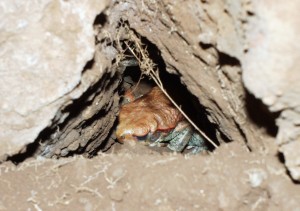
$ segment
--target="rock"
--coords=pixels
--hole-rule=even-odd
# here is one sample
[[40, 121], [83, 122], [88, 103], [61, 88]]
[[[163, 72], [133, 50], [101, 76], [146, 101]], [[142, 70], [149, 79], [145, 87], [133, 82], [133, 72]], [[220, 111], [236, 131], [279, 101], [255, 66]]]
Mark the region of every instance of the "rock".
[[124, 191], [122, 189], [118, 188], [114, 188], [110, 190], [109, 193], [110, 198], [115, 201], [120, 202], [123, 200], [124, 196]]
[[95, 42], [94, 38], [93, 25], [95, 18], [108, 4], [108, 0], [100, 1], [94, 0], [74, 1], [44, 0], [37, 2], [3, 0], [0, 7], [0, 41], [1, 45], [0, 52], [0, 120], [0, 155], [16, 153], [25, 145], [34, 141], [42, 130], [50, 124], [58, 109], [69, 99], [77, 98], [91, 85], [91, 80], [87, 80], [84, 85], [78, 86], [82, 83], [81, 78], [83, 69], [87, 62], [93, 58]]
[[256, 188], [261, 186], [263, 182], [267, 179], [267, 174], [264, 170], [260, 169], [250, 169], [246, 171], [247, 176], [248, 174], [249, 179], [249, 183], [252, 188]]
[[280, 149], [284, 156], [285, 160], [285, 164], [294, 180], [300, 181], [300, 162], [299, 153], [300, 145], [300, 141], [298, 140], [284, 145], [280, 147]]
[[243, 80], [247, 89], [256, 97], [262, 100], [264, 104], [268, 106], [269, 110], [273, 112], [281, 112], [276, 122], [279, 129], [276, 138], [280, 151], [284, 154], [287, 167], [291, 173], [293, 179], [300, 181], [300, 168], [295, 168], [296, 164], [299, 159], [299, 148], [293, 148], [294, 145], [299, 145], [300, 139], [300, 74], [299, 70], [300, 60], [300, 47], [299, 43], [300, 25], [300, 21], [298, 17], [298, 9], [300, 6], [300, 1], [286, 2], [278, 0], [274, 1], [253, 1], [253, 5], [254, 17], [250, 20], [246, 38], [249, 44], [249, 50], [242, 59], [243, 73]]

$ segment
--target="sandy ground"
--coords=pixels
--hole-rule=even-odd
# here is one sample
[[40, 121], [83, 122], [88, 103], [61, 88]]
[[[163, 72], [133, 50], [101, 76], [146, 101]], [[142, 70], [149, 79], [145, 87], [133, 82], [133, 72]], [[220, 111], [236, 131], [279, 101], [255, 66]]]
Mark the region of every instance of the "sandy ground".
[[91, 159], [79, 156], [55, 160], [40, 158], [28, 160], [17, 166], [9, 162], [4, 163], [0, 165], [0, 210], [134, 210], [300, 210], [300, 187], [292, 183], [281, 164], [269, 153], [249, 153], [237, 143], [232, 143], [223, 146], [210, 155], [199, 155], [193, 156], [154, 151], [141, 144], [131, 145], [117, 145], [107, 153], [102, 153]]

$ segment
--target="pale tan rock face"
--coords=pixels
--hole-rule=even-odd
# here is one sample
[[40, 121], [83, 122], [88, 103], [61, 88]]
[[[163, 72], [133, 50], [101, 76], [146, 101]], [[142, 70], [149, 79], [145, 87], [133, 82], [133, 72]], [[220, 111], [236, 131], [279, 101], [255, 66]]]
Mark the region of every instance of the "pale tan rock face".
[[39, 1], [26, 1], [4, 0], [0, 5], [0, 72], [0, 155], [13, 153], [21, 149], [24, 145], [34, 141], [40, 131], [48, 125], [60, 106], [69, 98], [77, 98], [89, 85], [76, 87], [80, 84], [82, 71], [86, 63], [93, 58], [95, 46], [93, 24], [95, 18], [107, 5], [109, 1], [86, 0], [82, 1], [45, 0]]
[[290, 172], [293, 179], [300, 181], [300, 166], [299, 147], [300, 137], [300, 74], [299, 70], [300, 62], [300, 46], [299, 42], [300, 26], [299, 13], [300, 1], [283, 1], [279, 0], [273, 1], [253, 1], [253, 9], [255, 16], [250, 20], [247, 36], [249, 44], [249, 51], [242, 60], [243, 70], [243, 78], [246, 88], [267, 105], [272, 112], [281, 112], [277, 122], [279, 129], [276, 139], [280, 150], [283, 154], [285, 158], [285, 163]]

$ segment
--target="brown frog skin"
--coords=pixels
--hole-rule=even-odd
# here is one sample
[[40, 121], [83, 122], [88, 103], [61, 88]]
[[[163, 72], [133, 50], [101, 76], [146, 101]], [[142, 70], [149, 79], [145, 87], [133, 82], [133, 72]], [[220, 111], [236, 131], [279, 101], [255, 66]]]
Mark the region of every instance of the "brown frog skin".
[[125, 95], [129, 103], [126, 104], [121, 107], [119, 117], [119, 125], [117, 126], [116, 135], [119, 142], [134, 141], [142, 140], [150, 143], [150, 146], [165, 146], [167, 143], [167, 147], [173, 151], [182, 152], [186, 149], [189, 149], [191, 154], [196, 154], [202, 151], [206, 151], [208, 149], [205, 141], [201, 135], [196, 132], [193, 128], [184, 118], [180, 111], [176, 109], [171, 102], [158, 87], [154, 87], [151, 91], [136, 100], [135, 95], [130, 89]]
[[141, 97], [122, 106], [120, 110], [119, 119], [119, 124], [117, 127], [116, 134], [118, 141], [123, 142], [129, 140], [137, 140], [137, 137], [145, 136], [149, 134], [153, 134], [158, 131], [163, 131], [167, 132], [175, 128], [179, 122], [183, 120], [183, 116], [174, 106], [171, 102], [164, 94], [159, 87], [154, 87], [150, 92]]

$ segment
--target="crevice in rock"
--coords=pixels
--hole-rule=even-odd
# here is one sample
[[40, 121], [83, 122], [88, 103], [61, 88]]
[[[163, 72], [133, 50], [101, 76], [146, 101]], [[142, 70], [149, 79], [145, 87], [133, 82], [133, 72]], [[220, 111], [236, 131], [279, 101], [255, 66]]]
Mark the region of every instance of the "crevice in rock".
[[247, 137], [245, 133], [241, 127], [236, 121], [235, 123], [236, 127], [243, 138], [245, 140], [246, 146], [250, 153], [251, 151], [252, 153], [252, 149], [249, 144], [248, 141]]
[[[226, 77], [229, 83], [239, 83], [241, 88], [243, 91], [239, 93], [244, 93], [239, 97], [242, 97], [245, 106], [245, 110], [247, 117], [255, 126], [259, 128], [263, 128], [269, 136], [275, 137], [278, 129], [276, 125], [276, 119], [279, 115], [279, 113], [271, 113], [265, 105], [261, 101], [257, 99], [247, 91], [242, 83], [241, 78], [237, 78], [241, 74], [231, 75], [229, 71], [234, 71], [230, 69], [226, 71], [222, 74]], [[241, 67], [241, 63], [238, 59], [227, 54], [219, 51], [218, 50], [219, 64], [222, 67]], [[249, 151], [253, 151], [253, 143], [249, 143], [247, 132], [243, 126], [239, 121], [235, 120], [235, 125], [239, 132], [243, 138]], [[211, 45], [200, 44], [201, 47], [206, 49], [212, 47]]]
[[[28, 145], [24, 151], [7, 159], [15, 163], [19, 163], [29, 157], [40, 155], [50, 158], [56, 158], [70, 156], [77, 154], [82, 154], [91, 157], [97, 154], [98, 151], [106, 151], [114, 144], [116, 138], [114, 133], [117, 123], [117, 116], [119, 105], [119, 93], [123, 94], [119, 87], [121, 78], [130, 77], [134, 84], [138, 82], [141, 75], [141, 71], [138, 66], [132, 67], [127, 67], [119, 63], [114, 59], [115, 64], [116, 74], [112, 74], [107, 71], [98, 82], [91, 87], [78, 99], [72, 101], [58, 112], [51, 125], [42, 131], [34, 143]], [[160, 51], [155, 44], [150, 42], [146, 37], [140, 36], [133, 30], [139, 37], [143, 46], [149, 54], [149, 58], [155, 63], [160, 73], [160, 78], [167, 92], [199, 128], [212, 140], [217, 140], [216, 134], [218, 129], [221, 136], [225, 136], [220, 130], [218, 125], [212, 124], [207, 117], [207, 111], [199, 102], [196, 96], [192, 95], [187, 88], [182, 82], [180, 73], [174, 74], [167, 73], [166, 64], [161, 55]], [[239, 60], [224, 53], [218, 51], [219, 62], [220, 66], [240, 66]], [[94, 25], [101, 28], [107, 23], [107, 18], [105, 14], [101, 13], [95, 19]], [[247, 96], [247, 107], [249, 107], [249, 113], [253, 116], [254, 122], [256, 117], [254, 112], [261, 116], [264, 111], [258, 112], [253, 110], [251, 104], [258, 102], [253, 102], [252, 96]], [[270, 118], [268, 122], [257, 122], [267, 128], [271, 134], [277, 133], [271, 120], [275, 120]], [[127, 49], [124, 43], [127, 39], [124, 35], [124, 40], [120, 40], [126, 50], [123, 53], [125, 54], [124, 61], [134, 59], [134, 55]], [[112, 40], [108, 43], [102, 39], [96, 41], [96, 43], [112, 47], [116, 44], [116, 40]], [[95, 60], [90, 60], [85, 66], [83, 73], [92, 68], [95, 64]], [[237, 122], [236, 127], [247, 142], [247, 138], [243, 130]], [[210, 44], [198, 43], [202, 49], [215, 48]], [[154, 87], [154, 82], [143, 76], [145, 81]], [[208, 144], [211, 151], [214, 147]], [[117, 26], [122, 28], [122, 23]], [[247, 148], [251, 151], [250, 147]]]
[[[210, 122], [207, 117], [207, 113], [205, 109], [199, 102], [196, 96], [192, 95], [187, 88], [182, 82], [180, 73], [177, 73], [177, 75], [168, 73], [166, 69], [166, 65], [161, 55], [160, 51], [155, 44], [151, 43], [147, 38], [142, 36], [138, 36], [143, 44], [149, 55], [149, 57], [156, 65], [157, 69], [159, 69], [160, 77], [165, 89], [172, 98], [183, 110], [200, 129], [204, 131], [209, 138], [216, 141], [216, 130], [217, 126], [211, 123]], [[129, 67], [125, 70], [123, 78], [130, 77], [134, 82], [132, 83], [136, 84], [139, 80], [141, 75], [141, 71], [138, 66], [136, 67]], [[144, 75], [141, 83], [145, 82], [151, 85], [149, 86], [154, 86], [155, 84], [152, 80], [145, 76]], [[135, 57], [128, 51], [126, 52], [128, 53], [127, 57], [131, 58]], [[208, 143], [210, 149], [214, 148]]]
[[268, 109], [268, 107], [260, 100], [256, 98], [251, 94], [247, 91], [246, 92], [246, 97], [245, 99], [246, 103], [246, 107], [248, 114], [249, 118], [259, 127], [262, 127], [266, 129], [266, 131], [270, 136], [275, 137], [278, 131], [278, 128], [276, 124], [276, 120], [280, 114], [280, 112], [275, 113], [271, 113]]
[[208, 49], [215, 46], [213, 46], [213, 45], [209, 43], [199, 42], [199, 46], [204, 50]]
[[293, 183], [297, 185], [300, 185], [300, 181], [295, 180], [291, 174], [289, 170], [286, 166], [285, 163], [286, 161], [283, 153], [279, 152], [277, 153], [277, 157], [280, 163], [284, 166], [286, 175], [290, 178]]
[[101, 13], [98, 15], [96, 17], [93, 24], [95, 26], [99, 26], [103, 27], [107, 22], [108, 17], [107, 16], [103, 11], [102, 13]]
[[11, 156], [8, 156], [5, 161], [10, 161], [16, 165], [17, 165], [21, 163], [27, 159], [33, 156], [37, 150], [39, 146], [39, 143], [37, 141], [33, 141], [35, 142], [29, 144], [22, 149], [21, 152], [18, 153]]
[[240, 61], [236, 58], [229, 55], [225, 53], [218, 51], [219, 57], [219, 62], [220, 66], [228, 65], [231, 66], [241, 66], [241, 65]]

